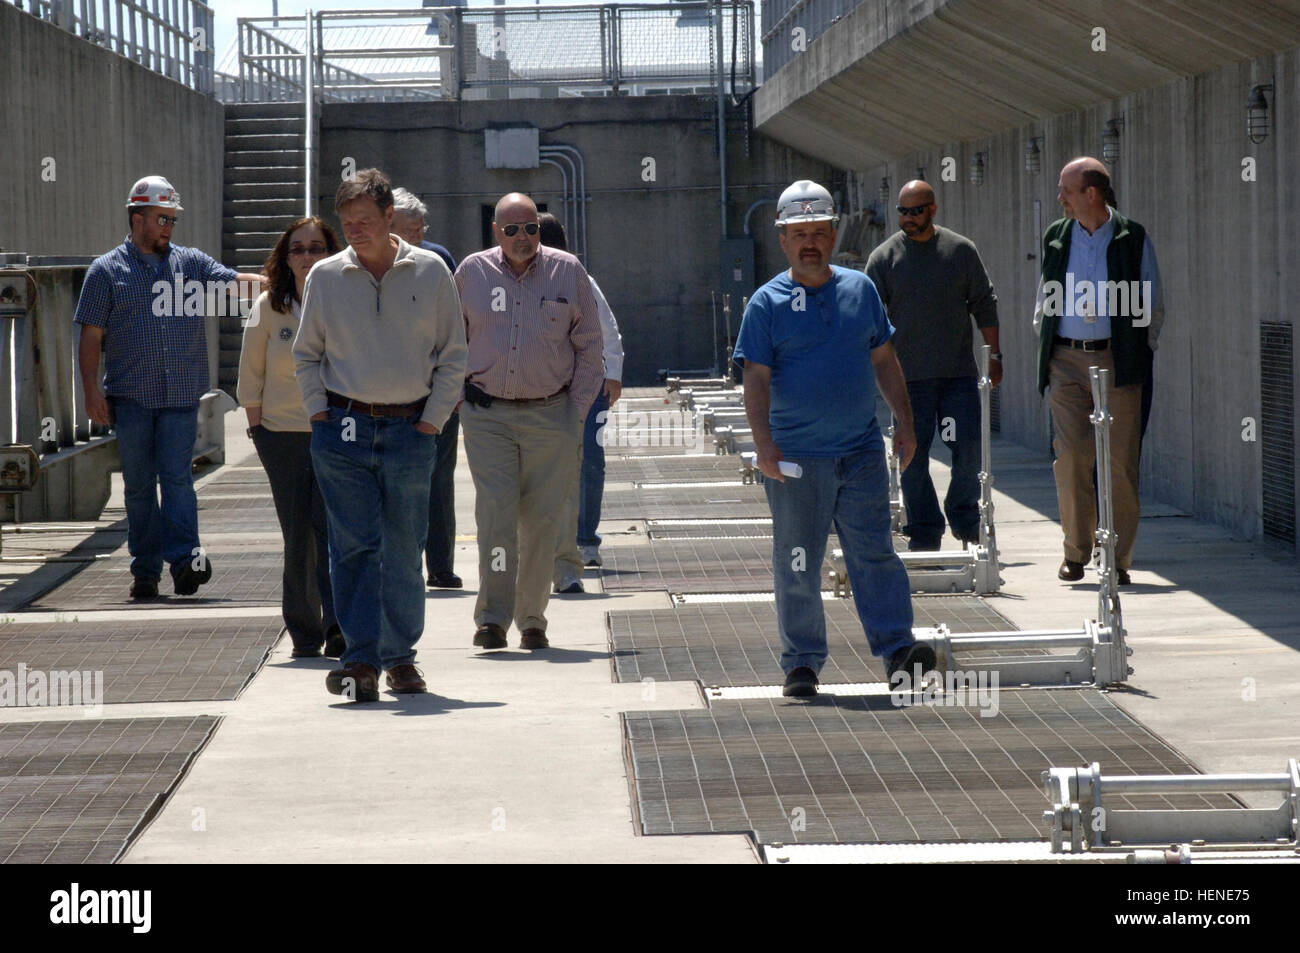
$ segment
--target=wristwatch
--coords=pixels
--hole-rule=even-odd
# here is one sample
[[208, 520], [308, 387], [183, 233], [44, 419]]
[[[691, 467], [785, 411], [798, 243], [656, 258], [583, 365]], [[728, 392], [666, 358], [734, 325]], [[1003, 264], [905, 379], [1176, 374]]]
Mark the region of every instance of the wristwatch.
[[254, 426], [246, 428], [246, 433], [249, 439], [253, 439], [255, 430], [260, 428], [262, 426], [259, 424]]
[[1001, 363], [1002, 359], [1002, 355], [1001, 352], [994, 352], [990, 354], [990, 359], [997, 362]]

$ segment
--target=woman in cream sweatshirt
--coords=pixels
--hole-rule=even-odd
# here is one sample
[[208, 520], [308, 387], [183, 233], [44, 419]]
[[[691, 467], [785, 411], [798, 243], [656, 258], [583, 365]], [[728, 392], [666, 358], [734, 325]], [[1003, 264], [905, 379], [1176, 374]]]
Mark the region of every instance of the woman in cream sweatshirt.
[[300, 308], [306, 276], [314, 264], [340, 250], [340, 242], [328, 225], [316, 217], [297, 220], [285, 230], [264, 265], [268, 288], [257, 300], [244, 328], [237, 392], [249, 420], [249, 433], [268, 476], [285, 546], [282, 601], [283, 620], [293, 643], [292, 657], [340, 656], [345, 646], [335, 617], [330, 583], [326, 517], [323, 502], [314, 477], [310, 452], [311, 430], [294, 373], [292, 347], [300, 319]]

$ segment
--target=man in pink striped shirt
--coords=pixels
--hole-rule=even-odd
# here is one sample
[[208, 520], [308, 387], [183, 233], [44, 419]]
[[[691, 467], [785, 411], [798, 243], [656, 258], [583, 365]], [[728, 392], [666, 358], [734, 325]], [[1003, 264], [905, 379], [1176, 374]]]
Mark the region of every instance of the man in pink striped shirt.
[[498, 246], [466, 257], [456, 272], [469, 349], [462, 418], [466, 453], [475, 485], [480, 577], [473, 644], [489, 650], [507, 647], [506, 630], [513, 619], [521, 634], [520, 648], [547, 648], [545, 608], [549, 599], [554, 545], [568, 483], [577, 478], [573, 469], [585, 417], [603, 383], [602, 333], [588, 274], [573, 254], [540, 245], [537, 207], [525, 194], [509, 193], [498, 202], [492, 227]]

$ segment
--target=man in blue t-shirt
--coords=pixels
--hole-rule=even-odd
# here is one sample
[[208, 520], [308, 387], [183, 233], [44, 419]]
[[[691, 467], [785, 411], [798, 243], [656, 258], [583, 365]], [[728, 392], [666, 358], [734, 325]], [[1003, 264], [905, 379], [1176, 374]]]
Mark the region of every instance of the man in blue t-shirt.
[[[839, 219], [829, 192], [818, 184], [802, 179], [787, 188], [778, 201], [779, 241], [791, 267], [757, 290], [745, 310], [734, 359], [744, 367], [744, 399], [774, 524], [773, 563], [785, 696], [816, 695], [817, 676], [827, 657], [826, 627], [820, 589], [820, 572], [832, 522], [839, 536], [857, 608], [873, 654], [886, 660], [890, 680], [900, 668], [914, 678], [936, 666], [934, 649], [913, 639], [910, 587], [905, 568], [893, 549], [884, 443], [874, 412], [876, 381], [899, 422], [893, 443], [905, 470], [916, 448], [906, 384], [890, 339], [893, 332], [873, 283], [864, 273], [829, 265]], [[803, 468], [800, 477], [782, 475], [782, 460]]]

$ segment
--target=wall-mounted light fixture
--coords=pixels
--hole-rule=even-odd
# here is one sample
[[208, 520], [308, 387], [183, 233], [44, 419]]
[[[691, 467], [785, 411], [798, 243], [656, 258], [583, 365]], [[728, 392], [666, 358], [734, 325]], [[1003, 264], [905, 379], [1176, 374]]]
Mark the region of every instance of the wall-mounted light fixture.
[[924, 166], [917, 166], [916, 169], [916, 174], [915, 178], [921, 181], [925, 181], [926, 170]]
[[984, 183], [987, 152], [981, 151], [975, 153], [970, 162], [969, 175], [969, 179], [972, 185], [979, 186]]
[[1045, 140], [1042, 136], [1028, 138], [1024, 151], [1025, 171], [1031, 174], [1040, 174], [1042, 167], [1042, 146]]
[[1102, 137], [1102, 157], [1106, 164], [1113, 165], [1118, 161], [1120, 154], [1120, 132], [1124, 126], [1124, 121], [1122, 117], [1109, 119], [1105, 125]]
[[889, 203], [892, 197], [889, 179], [887, 176], [881, 179], [878, 191], [878, 197], [879, 201], [885, 204]]
[[1274, 83], [1258, 84], [1252, 87], [1247, 103], [1247, 133], [1252, 143], [1258, 144], [1263, 142], [1267, 137], [1269, 132], [1268, 113], [1269, 108], [1265, 93], [1274, 91]]

